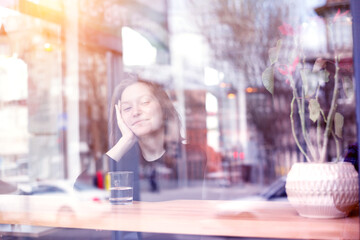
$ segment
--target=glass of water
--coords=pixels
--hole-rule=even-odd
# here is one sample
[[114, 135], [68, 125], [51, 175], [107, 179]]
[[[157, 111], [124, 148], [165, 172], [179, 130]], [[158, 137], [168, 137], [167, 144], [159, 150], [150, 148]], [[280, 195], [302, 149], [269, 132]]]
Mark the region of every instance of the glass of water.
[[109, 172], [110, 178], [110, 197], [109, 199], [111, 204], [115, 205], [119, 205], [132, 204], [133, 200], [133, 185], [134, 177], [133, 172], [129, 171], [117, 171], [113, 172]]

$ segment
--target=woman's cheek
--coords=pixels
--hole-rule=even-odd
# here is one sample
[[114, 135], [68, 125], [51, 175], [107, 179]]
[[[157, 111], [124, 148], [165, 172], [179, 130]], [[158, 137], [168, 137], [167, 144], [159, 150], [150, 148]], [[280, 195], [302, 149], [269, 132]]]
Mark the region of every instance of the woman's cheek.
[[127, 127], [130, 128], [131, 126], [129, 119], [129, 117], [125, 114], [124, 113], [123, 118], [124, 122]]

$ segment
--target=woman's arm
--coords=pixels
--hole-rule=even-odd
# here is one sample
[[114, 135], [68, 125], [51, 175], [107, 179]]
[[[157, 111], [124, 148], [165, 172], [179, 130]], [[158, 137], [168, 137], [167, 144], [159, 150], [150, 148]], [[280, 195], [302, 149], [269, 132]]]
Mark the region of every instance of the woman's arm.
[[125, 137], [121, 137], [117, 143], [106, 153], [109, 157], [117, 161], [118, 161], [124, 156], [127, 151], [129, 151], [136, 141], [132, 141], [132, 139], [128, 139]]

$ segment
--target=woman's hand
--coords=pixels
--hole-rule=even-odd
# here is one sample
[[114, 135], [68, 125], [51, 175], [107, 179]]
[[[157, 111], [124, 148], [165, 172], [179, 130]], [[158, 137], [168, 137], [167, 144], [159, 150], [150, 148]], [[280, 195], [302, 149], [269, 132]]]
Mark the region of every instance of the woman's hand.
[[117, 123], [122, 135], [122, 139], [123, 138], [134, 143], [136, 142], [136, 137], [135, 135], [126, 124], [123, 119], [121, 114], [121, 110], [120, 99], [116, 105], [115, 103], [115, 109], [117, 121]]
[[106, 154], [111, 158], [117, 161], [119, 161], [123, 156], [126, 152], [128, 152], [137, 140], [137, 138], [133, 132], [131, 130], [126, 124], [123, 119], [121, 115], [121, 109], [120, 102], [119, 100], [117, 104], [115, 104], [115, 109], [117, 121], [118, 126], [121, 132], [122, 136], [119, 140]]

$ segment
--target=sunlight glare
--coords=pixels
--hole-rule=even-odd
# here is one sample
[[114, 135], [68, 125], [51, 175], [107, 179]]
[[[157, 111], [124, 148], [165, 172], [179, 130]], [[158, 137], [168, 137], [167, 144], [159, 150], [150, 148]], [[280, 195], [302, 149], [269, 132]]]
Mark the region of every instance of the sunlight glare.
[[122, 27], [123, 49], [123, 60], [125, 65], [150, 65], [156, 63], [156, 57], [157, 51], [155, 47], [153, 47], [149, 41], [139, 33], [128, 27]]
[[213, 68], [209, 67], [205, 67], [204, 72], [204, 81], [207, 86], [214, 86], [219, 84], [220, 80], [220, 72]]

